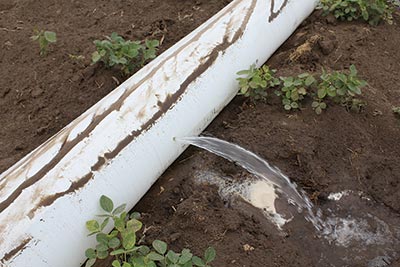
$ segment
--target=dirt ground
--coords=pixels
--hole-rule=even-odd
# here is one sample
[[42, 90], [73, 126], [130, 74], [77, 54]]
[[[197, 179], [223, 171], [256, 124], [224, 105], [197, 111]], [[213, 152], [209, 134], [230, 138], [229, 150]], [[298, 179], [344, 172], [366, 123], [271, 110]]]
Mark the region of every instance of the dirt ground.
[[[343, 70], [355, 63], [360, 75], [370, 84], [363, 90], [363, 100], [368, 103], [360, 113], [353, 113], [340, 106], [332, 105], [320, 116], [316, 115], [308, 102], [300, 112], [286, 113], [276, 98], [254, 104], [241, 97], [236, 97], [208, 128], [205, 133], [240, 145], [256, 153], [278, 167], [303, 189], [313, 201], [328, 217], [334, 213], [337, 217], [367, 222], [372, 238], [367, 240], [361, 235], [344, 245], [321, 235], [299, 214], [280, 231], [257, 209], [238, 198], [228, 201], [221, 200], [215, 186], [198, 183], [197, 176], [205, 171], [242, 180], [248, 176], [244, 170], [225, 160], [202, 150], [190, 148], [168, 169], [134, 209], [143, 214], [143, 220], [147, 228], [144, 240], [148, 242], [156, 238], [168, 241], [176, 251], [188, 246], [197, 255], [208, 246], [215, 246], [217, 258], [213, 266], [237, 266], [243, 267], [278, 266], [400, 266], [400, 141], [400, 119], [395, 117], [391, 110], [392, 106], [400, 106], [400, 54], [397, 46], [400, 42], [400, 15], [395, 13], [395, 24], [373, 27], [361, 22], [338, 23], [315, 12], [267, 62], [282, 75], [295, 75], [307, 71], [318, 75], [323, 67], [329, 70]], [[0, 59], [0, 122], [3, 126], [0, 131], [0, 171], [5, 169], [60, 129], [115, 87], [113, 76], [120, 80], [119, 73], [90, 66], [90, 54], [93, 50], [92, 40], [116, 31], [131, 39], [165, 35], [164, 50], [225, 5], [229, 1], [125, 1], [111, 4], [107, 1], [22, 1], [0, 2], [0, 43], [3, 47]], [[38, 48], [28, 40], [34, 26], [57, 31], [59, 40], [47, 57], [41, 58], [38, 54]], [[319, 39], [293, 62], [288, 60], [296, 48], [310, 40], [317, 34]], [[336, 202], [328, 199], [329, 193], [343, 191], [354, 192]], [[86, 55], [83, 63], [70, 61], [68, 53]], [[132, 6], [132, 12], [128, 14], [126, 6]], [[72, 17], [70, 9], [78, 10]]]
[[[163, 39], [159, 53], [167, 49], [185, 36], [230, 2], [229, 0], [201, 0], [191, 1], [173, 0], [159, 1], [151, 0], [97, 1], [91, 0], [87, 1], [71, 0], [66, 1], [44, 0], [0, 0], [0, 126], [0, 173], [42, 143], [114, 89], [119, 82], [123, 82], [126, 77], [121, 77], [119, 71], [105, 69], [98, 65], [91, 65], [91, 53], [95, 51], [94, 40], [101, 39], [115, 31], [127, 39], [140, 40], [147, 38]], [[53, 31], [57, 34], [57, 43], [50, 46], [48, 55], [44, 57], [39, 56], [39, 45], [29, 40], [35, 28]], [[85, 56], [84, 60], [71, 59], [69, 54]]]

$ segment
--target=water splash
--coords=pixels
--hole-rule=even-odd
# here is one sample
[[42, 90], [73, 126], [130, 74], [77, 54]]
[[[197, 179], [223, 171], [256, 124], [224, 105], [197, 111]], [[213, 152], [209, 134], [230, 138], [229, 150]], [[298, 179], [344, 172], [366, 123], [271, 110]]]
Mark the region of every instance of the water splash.
[[296, 184], [290, 181], [291, 180], [277, 168], [272, 166], [267, 162], [256, 154], [237, 145], [226, 141], [211, 137], [186, 137], [177, 139], [178, 141], [197, 146], [231, 161], [244, 168], [256, 176], [274, 185], [275, 190], [284, 195], [285, 195], [289, 203], [297, 207], [298, 212], [307, 211], [306, 219], [312, 223], [317, 230], [322, 230], [322, 221], [319, 217], [320, 213], [318, 210], [316, 215], [313, 210], [313, 205], [312, 203], [302, 190], [298, 189]]

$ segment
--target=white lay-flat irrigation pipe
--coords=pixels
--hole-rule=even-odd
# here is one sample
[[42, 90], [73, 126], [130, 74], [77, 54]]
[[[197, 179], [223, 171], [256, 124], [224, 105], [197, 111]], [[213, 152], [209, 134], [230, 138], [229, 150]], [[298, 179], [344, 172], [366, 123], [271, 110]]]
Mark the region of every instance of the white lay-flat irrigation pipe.
[[95, 244], [94, 238], [88, 238], [84, 223], [99, 214], [98, 199], [103, 194], [109, 195], [116, 203], [127, 203], [128, 208], [132, 208], [170, 164], [179, 156], [186, 146], [174, 141], [174, 137], [198, 135], [237, 93], [236, 72], [248, 67], [257, 61], [259, 65], [266, 61], [312, 11], [316, 4], [317, 0], [236, 0], [138, 72], [99, 102], [50, 139], [6, 171], [0, 177], [0, 265], [17, 267], [42, 266], [63, 267], [78, 266], [85, 261], [84, 251]]

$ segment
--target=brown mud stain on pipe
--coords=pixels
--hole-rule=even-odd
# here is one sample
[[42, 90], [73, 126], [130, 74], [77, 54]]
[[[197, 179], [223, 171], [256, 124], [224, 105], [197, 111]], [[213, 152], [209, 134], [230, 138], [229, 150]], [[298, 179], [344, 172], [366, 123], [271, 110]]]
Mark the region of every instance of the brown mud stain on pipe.
[[0, 261], [0, 263], [5, 263], [9, 261], [9, 260], [13, 258], [17, 255], [21, 253], [26, 247], [28, 244], [32, 239], [33, 238], [28, 238], [24, 240], [18, 246], [7, 253], [4, 256]]
[[284, 1], [281, 6], [276, 12], [274, 11], [275, 7], [275, 0], [271, 0], [270, 14], [269, 21], [270, 22], [271, 22], [276, 18], [279, 16], [282, 11], [286, 6], [288, 4], [289, 0], [284, 0]]

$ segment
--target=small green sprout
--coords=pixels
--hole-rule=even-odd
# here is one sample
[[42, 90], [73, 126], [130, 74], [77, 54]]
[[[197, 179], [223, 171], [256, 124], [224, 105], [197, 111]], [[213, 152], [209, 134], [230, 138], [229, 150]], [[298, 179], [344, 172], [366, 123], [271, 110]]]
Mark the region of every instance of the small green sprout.
[[283, 87], [279, 90], [281, 91], [276, 90], [275, 93], [282, 98], [282, 102], [284, 109], [288, 111], [300, 108], [300, 103], [308, 93], [307, 88], [311, 87], [316, 81], [314, 77], [306, 72], [295, 77], [280, 77], [283, 83]]
[[48, 49], [48, 45], [51, 43], [55, 43], [57, 41], [56, 34], [57, 33], [50, 31], [46, 31], [34, 29], [34, 35], [30, 38], [34, 41], [38, 41], [40, 49], [40, 55], [42, 55], [42, 56], [46, 54]]
[[134, 41], [126, 40], [114, 32], [108, 37], [107, 35], [105, 40], [95, 40], [94, 43], [96, 47], [96, 51], [92, 55], [92, 63], [94, 64], [101, 61], [109, 68], [116, 66], [120, 67], [123, 73], [127, 75], [132, 73], [135, 70], [141, 67], [150, 60], [156, 57], [156, 53], [159, 45], [160, 44], [158, 40], [145, 40], [144, 43], [140, 41]]
[[[354, 111], [360, 111], [360, 108], [366, 104], [360, 100], [354, 97], [357, 95], [361, 95], [362, 93], [361, 89], [367, 85], [366, 81], [359, 79], [357, 75], [357, 71], [355, 66], [351, 64], [349, 74], [337, 71], [331, 73], [327, 73], [324, 69], [320, 77], [321, 81], [318, 86], [317, 95], [312, 105], [315, 110], [317, 114], [320, 114], [323, 108], [319, 105], [325, 101], [325, 99], [330, 98], [335, 102], [343, 105]], [[321, 109], [316, 110], [319, 106]]]
[[[154, 240], [150, 246], [143, 245], [139, 245], [140, 241], [137, 241], [137, 233], [142, 229], [142, 223], [140, 220], [140, 214], [136, 212], [132, 213], [130, 216], [125, 212], [126, 204], [120, 205], [114, 209], [114, 204], [111, 199], [103, 195], [100, 199], [100, 206], [105, 213], [97, 217], [104, 218], [102, 221], [92, 220], [86, 222], [86, 227], [89, 231], [89, 235], [96, 235], [97, 244], [95, 248], [90, 248], [85, 251], [87, 259], [85, 267], [90, 267], [94, 265], [97, 260], [102, 260], [113, 256], [112, 267], [191, 267], [195, 266], [200, 267], [211, 267], [210, 263], [215, 259], [216, 253], [214, 248], [210, 247], [205, 251], [204, 258], [197, 257], [192, 254], [189, 249], [184, 249], [179, 253], [169, 250], [167, 243], [160, 240]], [[104, 231], [111, 220], [115, 229], [109, 233]]]
[[248, 70], [244, 70], [237, 72], [237, 75], [244, 76], [246, 77], [238, 77], [237, 80], [239, 83], [240, 91], [239, 89], [238, 95], [244, 95], [245, 97], [249, 97], [254, 100], [265, 100], [268, 95], [267, 89], [274, 87], [280, 84], [280, 80], [274, 76], [276, 70], [268, 68], [270, 66], [265, 65], [260, 68], [256, 68], [255, 64], [252, 64]]
[[362, 19], [372, 25], [378, 25], [382, 20], [387, 22], [389, 24], [393, 24], [393, 16], [392, 18], [393, 9], [392, 5], [386, 0], [320, 0], [319, 8], [323, 10], [325, 15], [332, 13], [337, 19], [350, 21], [355, 20]]

